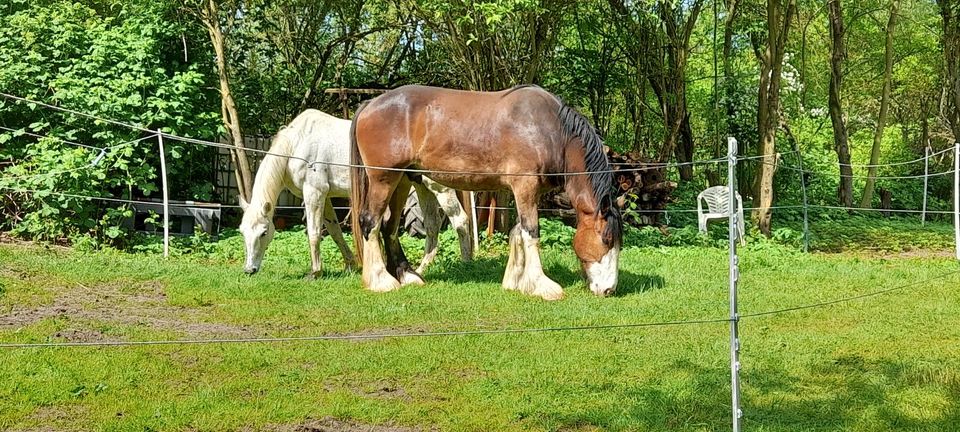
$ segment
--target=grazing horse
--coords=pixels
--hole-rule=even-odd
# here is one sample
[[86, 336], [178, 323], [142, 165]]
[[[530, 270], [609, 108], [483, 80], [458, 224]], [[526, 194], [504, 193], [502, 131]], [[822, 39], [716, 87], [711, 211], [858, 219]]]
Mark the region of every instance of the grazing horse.
[[545, 191], [563, 186], [576, 211], [578, 223], [573, 246], [591, 290], [601, 297], [615, 292], [618, 276], [618, 261], [622, 232], [621, 214], [613, 198], [612, 174], [601, 140], [586, 118], [554, 95], [536, 86], [521, 86], [498, 92], [474, 92], [419, 86], [404, 86], [383, 94], [359, 109], [354, 118], [352, 163], [353, 189], [351, 201], [355, 242], [363, 260], [362, 282], [372, 291], [389, 291], [408, 283], [424, 283], [421, 277], [410, 268], [397, 238], [397, 221], [386, 221], [386, 264], [380, 247], [381, 223], [386, 209], [395, 214], [402, 207], [411, 181], [416, 182], [416, 170], [428, 171], [432, 180], [460, 190], [512, 190], [520, 219], [509, 235], [510, 252], [502, 287], [551, 300], [563, 298], [563, 289], [544, 274], [539, 253], [538, 197]]
[[[351, 121], [340, 119], [317, 110], [309, 109], [299, 115], [276, 135], [256, 174], [251, 201], [247, 203], [241, 199], [243, 214], [240, 230], [244, 237], [246, 254], [245, 271], [251, 275], [259, 270], [265, 252], [274, 235], [273, 217], [280, 192], [286, 188], [303, 199], [312, 266], [311, 277], [319, 276], [322, 268], [319, 246], [322, 223], [333, 238], [341, 252], [348, 270], [355, 266], [355, 258], [343, 238], [330, 198], [350, 196], [350, 139]], [[460, 239], [461, 259], [472, 259], [473, 245], [468, 226], [468, 219], [453, 190], [425, 179], [422, 185], [418, 185], [417, 193], [424, 216], [424, 224], [427, 235], [424, 256], [418, 269], [421, 273], [435, 259], [440, 225], [439, 206], [447, 214]], [[397, 211], [392, 219], [399, 219], [401, 213]]]

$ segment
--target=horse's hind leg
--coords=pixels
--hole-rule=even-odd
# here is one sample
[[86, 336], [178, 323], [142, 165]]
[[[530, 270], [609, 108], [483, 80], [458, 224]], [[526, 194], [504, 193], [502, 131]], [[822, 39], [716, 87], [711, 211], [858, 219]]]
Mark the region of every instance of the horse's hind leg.
[[353, 253], [345, 241], [331, 200], [327, 197], [324, 207], [324, 224], [328, 232], [338, 247], [343, 257], [346, 271], [354, 271], [356, 268], [356, 260]]
[[[469, 261], [473, 260], [474, 248], [473, 238], [469, 223], [469, 219], [460, 202], [457, 198], [455, 190], [435, 182], [427, 178], [423, 178], [424, 185], [434, 193], [436, 200], [449, 219], [452, 227], [456, 230], [459, 239], [461, 256], [461, 261]], [[440, 220], [438, 218], [437, 223], [439, 229]]]
[[369, 180], [369, 189], [367, 193], [366, 202], [360, 204], [363, 210], [359, 216], [362, 233], [353, 233], [363, 236], [363, 256], [362, 281], [365, 287], [373, 291], [380, 292], [390, 291], [400, 287], [400, 282], [387, 271], [381, 246], [381, 223], [393, 191], [402, 177], [402, 173], [389, 171], [377, 171], [368, 169], [366, 174]]
[[440, 222], [439, 205], [433, 192], [426, 187], [423, 183], [417, 182], [412, 182], [418, 197], [418, 204], [422, 212], [423, 224], [426, 234], [424, 250], [424, 255], [416, 271], [418, 274], [423, 275], [428, 267], [435, 259], [437, 252], [440, 227]]
[[524, 273], [525, 264], [523, 242], [521, 236], [522, 227], [518, 223], [511, 231], [509, 237], [509, 254], [502, 285], [506, 290], [520, 290], [520, 284], [522, 276]]
[[326, 199], [323, 191], [315, 188], [305, 188], [303, 192], [306, 221], [306, 229], [308, 237], [311, 261], [311, 271], [306, 278], [319, 278], [322, 273], [322, 261], [320, 253], [319, 246], [321, 239], [321, 230], [323, 218], [322, 216]]
[[414, 284], [424, 285], [422, 277], [414, 271], [405, 255], [399, 240], [398, 230], [401, 223], [401, 217], [410, 187], [410, 180], [403, 176], [393, 193], [390, 204], [390, 215], [384, 227], [384, 237], [387, 267], [399, 281], [401, 285]]

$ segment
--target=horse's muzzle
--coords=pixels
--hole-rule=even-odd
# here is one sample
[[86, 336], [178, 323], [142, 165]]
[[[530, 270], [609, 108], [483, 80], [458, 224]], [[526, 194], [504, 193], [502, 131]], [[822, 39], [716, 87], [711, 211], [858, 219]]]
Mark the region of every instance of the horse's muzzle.
[[244, 270], [244, 272], [248, 275], [253, 275], [257, 273], [259, 269], [258, 267], [246, 267]]

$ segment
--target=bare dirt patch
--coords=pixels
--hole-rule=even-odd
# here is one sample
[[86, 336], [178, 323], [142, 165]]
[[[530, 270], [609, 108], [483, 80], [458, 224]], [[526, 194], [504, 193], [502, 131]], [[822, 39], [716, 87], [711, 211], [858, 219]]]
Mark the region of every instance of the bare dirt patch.
[[144, 326], [154, 329], [178, 332], [188, 337], [251, 337], [259, 335], [257, 330], [248, 326], [241, 326], [218, 323], [204, 322], [205, 312], [200, 309], [169, 306], [162, 283], [154, 281], [139, 283], [111, 283], [92, 286], [78, 284], [73, 288], [59, 288], [57, 296], [50, 304], [28, 308], [14, 308], [0, 317], [0, 330], [27, 326], [48, 318], [59, 318], [67, 321], [67, 327], [52, 335], [72, 342], [83, 342], [117, 340], [95, 329], [97, 325], [110, 324]]
[[244, 431], [294, 432], [423, 432], [437, 430], [433, 428], [405, 427], [388, 424], [378, 425], [367, 424], [350, 420], [341, 420], [330, 417], [326, 417], [322, 419], [308, 419], [302, 423], [298, 424], [268, 425], [262, 428], [249, 428]]
[[384, 381], [379, 381], [370, 386], [365, 388], [362, 394], [369, 397], [388, 399], [394, 399], [406, 401], [412, 401], [413, 399], [403, 388]]

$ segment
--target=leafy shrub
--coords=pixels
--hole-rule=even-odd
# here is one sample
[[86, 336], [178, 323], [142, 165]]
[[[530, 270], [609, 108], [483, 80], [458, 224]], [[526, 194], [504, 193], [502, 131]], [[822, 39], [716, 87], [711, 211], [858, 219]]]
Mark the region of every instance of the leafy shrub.
[[[191, 31], [174, 18], [177, 11], [175, 6], [145, 2], [112, 3], [108, 6], [65, 1], [33, 2], [14, 0], [13, 12], [0, 17], [0, 89], [15, 89], [19, 96], [63, 106], [106, 118], [120, 119], [153, 130], [161, 128], [168, 132], [214, 137], [218, 130], [218, 98], [210, 98], [210, 84], [197, 65], [187, 65], [182, 59], [180, 38]], [[155, 139], [127, 143], [151, 134], [26, 104], [0, 101], [0, 123], [17, 131], [0, 131], [0, 160], [10, 161], [0, 176], [2, 200], [0, 228], [37, 239], [53, 240], [91, 234], [97, 242], [123, 246], [125, 236], [118, 223], [132, 214], [123, 207], [58, 194], [63, 193], [85, 196], [150, 196], [158, 190], [157, 179], [158, 153]], [[175, 198], [209, 199], [213, 191], [210, 181], [213, 149], [168, 142], [170, 188]], [[95, 147], [87, 148], [65, 143], [62, 139]]]

